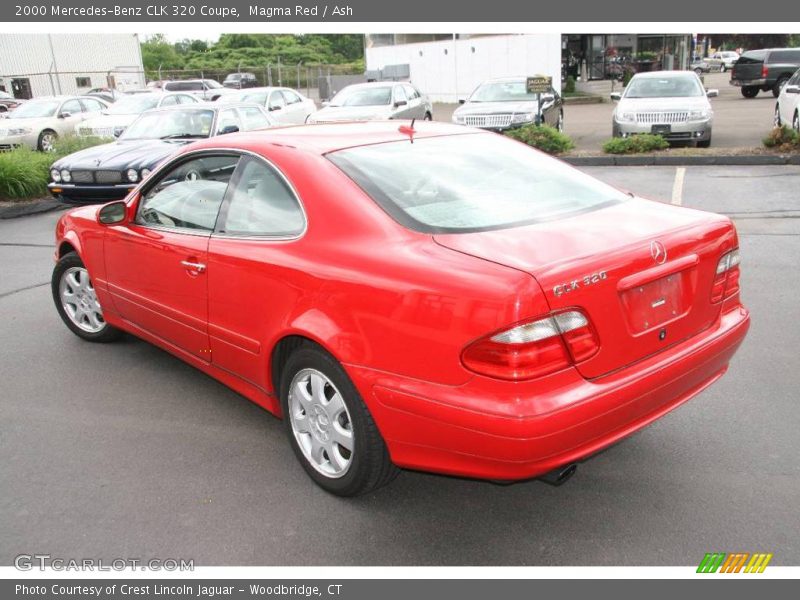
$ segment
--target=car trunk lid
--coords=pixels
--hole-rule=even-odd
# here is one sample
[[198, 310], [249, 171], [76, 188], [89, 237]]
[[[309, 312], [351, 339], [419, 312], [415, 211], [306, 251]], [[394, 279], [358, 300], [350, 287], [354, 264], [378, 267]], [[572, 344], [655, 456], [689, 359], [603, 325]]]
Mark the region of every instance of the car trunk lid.
[[746, 80], [762, 79], [762, 68], [767, 55], [765, 51], [745, 52], [734, 65], [731, 74], [731, 79]]
[[576, 366], [585, 378], [595, 378], [613, 372], [692, 336], [712, 325], [719, 316], [720, 305], [711, 302], [711, 290], [718, 260], [736, 244], [735, 230], [728, 219], [702, 212], [636, 199], [566, 219], [515, 228], [474, 233], [434, 235], [435, 240], [445, 247], [527, 272], [539, 282], [553, 311], [577, 307], [587, 314], [600, 339], [600, 351]]

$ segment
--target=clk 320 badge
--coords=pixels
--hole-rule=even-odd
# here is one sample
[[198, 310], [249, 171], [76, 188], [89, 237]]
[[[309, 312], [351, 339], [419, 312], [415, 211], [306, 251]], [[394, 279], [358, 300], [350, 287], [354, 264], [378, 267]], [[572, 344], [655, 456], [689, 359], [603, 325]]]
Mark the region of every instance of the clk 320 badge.
[[599, 282], [607, 278], [607, 274], [604, 270], [584, 276], [582, 279], [571, 280], [570, 282], [558, 285], [553, 288], [553, 292], [556, 297], [558, 297], [578, 289], [582, 286], [588, 286]]

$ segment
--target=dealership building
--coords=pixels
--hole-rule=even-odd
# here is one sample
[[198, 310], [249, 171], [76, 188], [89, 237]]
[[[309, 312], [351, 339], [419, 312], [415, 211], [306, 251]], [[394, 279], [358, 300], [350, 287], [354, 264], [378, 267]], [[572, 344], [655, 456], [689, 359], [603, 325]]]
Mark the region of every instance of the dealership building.
[[0, 89], [20, 98], [30, 98], [43, 95], [74, 94], [84, 93], [93, 88], [104, 87], [115, 87], [121, 90], [145, 87], [145, 82], [139, 38], [136, 34], [5, 34], [0, 35]]
[[561, 87], [561, 34], [509, 35], [423, 34], [366, 34], [365, 39], [365, 55], [367, 72], [393, 75], [399, 78], [408, 79], [434, 102], [455, 102], [468, 96], [480, 82], [493, 77], [543, 75], [552, 76], [555, 89]]

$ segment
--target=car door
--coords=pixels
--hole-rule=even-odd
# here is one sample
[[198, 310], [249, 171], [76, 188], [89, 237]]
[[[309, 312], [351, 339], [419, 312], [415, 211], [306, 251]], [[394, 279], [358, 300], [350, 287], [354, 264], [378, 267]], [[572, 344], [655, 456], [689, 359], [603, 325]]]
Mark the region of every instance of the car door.
[[78, 99], [75, 98], [64, 101], [58, 111], [54, 126], [59, 136], [74, 134], [75, 126], [84, 121], [85, 115], [83, 107]]
[[208, 266], [209, 298], [209, 333], [212, 362], [263, 389], [270, 389], [268, 365], [271, 341], [295, 305], [305, 284], [297, 279], [305, 277], [295, 249], [306, 228], [305, 214], [293, 188], [275, 166], [260, 157], [242, 156], [220, 213], [216, 229], [209, 242]]
[[111, 227], [106, 231], [104, 250], [109, 291], [117, 312], [130, 323], [193, 356], [206, 361], [210, 360], [207, 326], [208, 306], [207, 256], [209, 238], [215, 226], [218, 213], [239, 157], [230, 153], [217, 154], [202, 152], [182, 158], [154, 176], [140, 194], [134, 221]]
[[280, 90], [273, 90], [270, 94], [267, 104], [267, 108], [272, 118], [279, 124], [292, 124], [286, 110], [286, 101]]
[[310, 113], [307, 109], [302, 97], [292, 90], [288, 89], [283, 89], [281, 92], [286, 102], [286, 108], [288, 121], [292, 124], [303, 124]]

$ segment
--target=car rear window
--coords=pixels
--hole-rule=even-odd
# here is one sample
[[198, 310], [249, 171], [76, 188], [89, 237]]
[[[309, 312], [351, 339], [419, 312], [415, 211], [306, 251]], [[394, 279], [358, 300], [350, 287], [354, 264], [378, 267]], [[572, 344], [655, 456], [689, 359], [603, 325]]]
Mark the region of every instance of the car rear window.
[[769, 60], [770, 63], [800, 63], [800, 50], [777, 50], [770, 53]]
[[616, 189], [523, 144], [492, 133], [473, 133], [385, 143], [340, 150], [326, 156], [352, 179], [389, 214], [405, 227], [425, 233], [462, 233], [514, 227], [564, 218], [625, 200], [627, 196]]
[[764, 62], [767, 54], [767, 50], [758, 50], [756, 51], [749, 51], [742, 54], [736, 64], [758, 63]]

